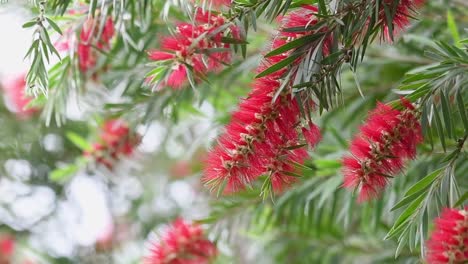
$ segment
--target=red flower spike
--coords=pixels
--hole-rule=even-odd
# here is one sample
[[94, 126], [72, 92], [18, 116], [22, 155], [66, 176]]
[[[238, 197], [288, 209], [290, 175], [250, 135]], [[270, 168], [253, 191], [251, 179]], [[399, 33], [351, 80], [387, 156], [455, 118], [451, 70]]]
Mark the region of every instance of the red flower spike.
[[385, 187], [389, 178], [400, 171], [403, 167], [404, 161], [415, 158], [416, 152], [416, 146], [423, 141], [421, 126], [418, 119], [418, 114], [413, 105], [405, 99], [401, 99], [404, 109], [400, 111], [392, 108], [384, 104], [378, 103], [377, 107], [371, 112], [365, 124], [361, 126], [360, 132], [353, 140], [350, 145], [351, 156], [347, 156], [343, 160], [344, 187], [351, 189], [358, 189], [359, 195], [358, 201], [364, 201], [376, 197], [380, 190]]
[[15, 241], [13, 237], [7, 235], [5, 236], [2, 235], [0, 238], [0, 256], [4, 257], [8, 257], [8, 258], [12, 256], [15, 248]]
[[174, 59], [175, 57], [175, 55], [171, 53], [160, 51], [154, 50], [156, 51], [150, 51], [148, 54], [149, 59], [155, 61], [160, 61]]
[[205, 238], [202, 228], [196, 224], [189, 223], [181, 219], [176, 219], [158, 242], [153, 243], [150, 255], [144, 259], [144, 264], [210, 264], [217, 254], [217, 248], [213, 243]]
[[97, 21], [91, 18], [84, 23], [80, 33], [79, 40], [77, 48], [77, 54], [79, 65], [81, 71], [86, 72], [92, 69], [96, 66], [97, 60], [97, 51], [93, 47], [95, 44], [99, 49], [108, 50], [110, 47], [110, 41], [114, 35], [115, 31], [113, 21], [109, 16], [106, 21], [102, 30], [99, 41], [92, 38], [99, 33], [99, 25]]
[[191, 2], [196, 4], [199, 3], [204, 2], [208, 4], [207, 6], [216, 8], [220, 8], [224, 6], [228, 6], [227, 7], [231, 6], [232, 2], [232, 0], [191, 0]]
[[444, 208], [441, 215], [435, 220], [435, 227], [430, 239], [427, 242], [427, 252], [426, 259], [429, 264], [439, 264], [460, 263], [464, 263], [468, 262], [468, 206], [463, 210], [459, 210], [451, 208]]
[[[419, 8], [424, 4], [425, 0], [384, 0], [380, 7], [379, 16], [379, 22], [382, 28], [383, 38], [388, 41], [392, 41], [392, 36], [395, 37], [409, 25], [411, 16], [415, 13], [414, 9], [415, 10]], [[391, 18], [387, 18], [387, 13], [392, 13], [392, 9], [396, 1], [398, 1], [395, 8], [394, 16]], [[390, 26], [387, 21], [392, 21], [392, 34], [390, 34]], [[388, 11], [384, 12], [387, 7]], [[386, 7], [385, 9], [384, 4]]]
[[[268, 175], [274, 192], [279, 192], [296, 180], [291, 174], [295, 169], [293, 163], [303, 163], [308, 155], [304, 149], [297, 149], [306, 142], [313, 148], [321, 138], [319, 130], [314, 124], [309, 123], [301, 130], [300, 110], [298, 104], [292, 97], [289, 89], [285, 89], [273, 102], [273, 97], [281, 86], [282, 78], [287, 69], [283, 69], [254, 80], [251, 93], [239, 104], [238, 110], [233, 113], [231, 121], [226, 127], [226, 133], [220, 137], [218, 146], [211, 151], [206, 162], [204, 181], [208, 184], [218, 188], [226, 183], [225, 193], [234, 192], [242, 189], [263, 174]], [[296, 26], [304, 26], [318, 22], [313, 12], [317, 10], [315, 6], [308, 6], [284, 16], [281, 28]], [[288, 33], [280, 31], [273, 39], [271, 48], [275, 49], [305, 34], [313, 34], [309, 31]], [[262, 72], [270, 66], [283, 60], [289, 56], [290, 51], [285, 53], [266, 58], [262, 62], [256, 73]]]
[[302, 132], [307, 142], [311, 147], [315, 147], [321, 139], [321, 134], [319, 129], [317, 125], [316, 125], [311, 122], [309, 122], [309, 127], [308, 129], [304, 127], [302, 128]]
[[137, 134], [132, 134], [129, 128], [125, 122], [121, 120], [108, 120], [103, 124], [101, 132], [99, 136], [99, 143], [93, 143], [92, 149], [84, 152], [83, 155], [86, 156], [93, 157], [97, 163], [102, 164], [112, 171], [113, 165], [121, 156], [129, 156], [133, 153], [135, 146], [139, 144], [140, 140], [140, 136]]
[[173, 64], [168, 75], [161, 86], [168, 86], [174, 89], [179, 89], [186, 85], [188, 81], [188, 69], [193, 70], [196, 82], [209, 72], [217, 72], [222, 69], [223, 64], [231, 62], [231, 55], [230, 51], [214, 51], [213, 48], [224, 48], [228, 49], [230, 45], [222, 42], [222, 37], [230, 30], [233, 35], [238, 33], [238, 29], [233, 26], [225, 30], [218, 32], [220, 27], [224, 25], [227, 21], [222, 15], [211, 11], [205, 11], [197, 8], [195, 16], [195, 23], [179, 23], [177, 24], [174, 36], [162, 38], [161, 47], [162, 51], [154, 50], [149, 52], [149, 59], [154, 61], [173, 60]]
[[16, 114], [18, 118], [28, 118], [34, 115], [34, 114], [40, 110], [36, 108], [27, 108], [27, 106], [30, 102], [32, 98], [28, 97], [26, 94], [26, 83], [25, 74], [19, 74], [21, 75], [8, 79], [3, 82], [4, 93], [5, 93], [6, 104], [9, 109]]

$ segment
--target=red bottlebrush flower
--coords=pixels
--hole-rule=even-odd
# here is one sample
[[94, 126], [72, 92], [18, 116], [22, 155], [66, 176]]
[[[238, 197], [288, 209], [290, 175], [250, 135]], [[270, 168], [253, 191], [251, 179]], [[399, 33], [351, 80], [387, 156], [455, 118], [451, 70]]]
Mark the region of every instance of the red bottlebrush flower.
[[193, 3], [197, 3], [204, 2], [208, 3], [208, 6], [213, 6], [211, 7], [219, 8], [223, 6], [231, 6], [232, 2], [232, 0], [192, 0]]
[[209, 0], [213, 5], [218, 6], [218, 7], [223, 5], [226, 6], [230, 6], [232, 2], [232, 0]]
[[175, 178], [182, 178], [191, 175], [193, 172], [192, 165], [189, 161], [183, 160], [179, 160], [181, 161], [178, 161], [171, 166], [169, 171], [171, 176]]
[[1, 237], [0, 238], [0, 255], [5, 256], [10, 256], [13, 254], [15, 246], [15, 242], [13, 238], [14, 237], [7, 236], [3, 236]]
[[15, 242], [14, 238], [8, 235], [3, 235], [1, 236], [0, 237], [0, 263], [5, 264], [10, 264], [12, 260], [13, 254], [15, 250]]
[[233, 27], [220, 31], [218, 29], [226, 23], [225, 17], [211, 11], [204, 11], [198, 8], [195, 15], [195, 23], [178, 23], [176, 27], [175, 36], [162, 38], [161, 47], [163, 51], [155, 50], [149, 52], [149, 59], [155, 61], [165, 61], [172, 60], [173, 63], [168, 74], [162, 84], [162, 86], [168, 86], [174, 89], [179, 89], [187, 84], [189, 73], [193, 72], [196, 81], [209, 72], [216, 72], [222, 69], [223, 63], [229, 63], [231, 59], [231, 52], [218, 49], [228, 49], [230, 45], [222, 42], [222, 37], [230, 30], [233, 35], [238, 34], [237, 28]]
[[166, 232], [160, 239], [160, 241], [153, 243], [151, 250], [151, 254], [145, 258], [144, 263], [148, 264], [210, 264], [217, 254], [217, 248], [213, 243], [205, 238], [202, 228], [199, 225], [186, 222], [181, 219], [176, 219]]
[[129, 128], [125, 122], [121, 120], [110, 120], [103, 124], [101, 132], [99, 136], [99, 143], [94, 143], [91, 150], [85, 151], [83, 155], [93, 157], [96, 162], [105, 166], [109, 169], [113, 169], [113, 164], [122, 156], [128, 156], [132, 154], [136, 145], [138, 145], [140, 141], [140, 136], [131, 132]]
[[[280, 191], [297, 179], [291, 175], [295, 171], [294, 163], [303, 163], [307, 156], [307, 152], [300, 148], [306, 141], [313, 148], [321, 138], [318, 128], [311, 122], [307, 123], [308, 128], [301, 128], [300, 110], [297, 101], [292, 98], [290, 89], [285, 89], [274, 99], [275, 95], [282, 84], [282, 78], [287, 69], [283, 69], [254, 80], [252, 91], [239, 105], [238, 110], [233, 113], [231, 121], [226, 127], [226, 133], [219, 138], [219, 144], [208, 155], [205, 165], [204, 182], [214, 187], [226, 186], [225, 193], [233, 192], [243, 188], [261, 175], [267, 175], [272, 191]], [[283, 17], [281, 28], [305, 26], [318, 20], [314, 17], [315, 6], [306, 6]], [[313, 34], [309, 31], [291, 33], [280, 31], [274, 38], [272, 45], [272, 50], [306, 34]], [[287, 58], [290, 52], [269, 57], [264, 59], [257, 71], [259, 73], [274, 64]], [[312, 101], [301, 103], [313, 105]]]
[[[99, 22], [91, 18], [84, 23], [80, 33], [79, 40], [77, 48], [77, 54], [80, 70], [86, 72], [92, 69], [96, 66], [97, 60], [97, 52], [94, 48], [93, 45], [100, 49], [104, 50], [108, 50], [110, 47], [110, 41], [114, 35], [115, 32], [112, 18], [108, 17], [106, 20], [101, 33]], [[92, 39], [99, 34], [100, 32], [100, 37], [98, 40]]]
[[7, 107], [13, 112], [20, 118], [27, 118], [31, 116], [39, 110], [36, 108], [27, 108], [27, 106], [30, 102], [32, 98], [28, 97], [25, 92], [26, 92], [26, 85], [25, 74], [18, 75], [19, 76], [5, 80], [3, 83], [4, 93], [6, 101]]
[[302, 130], [303, 135], [307, 142], [311, 147], [315, 147], [315, 146], [319, 141], [320, 143], [321, 137], [320, 131], [318, 127], [319, 126], [317, 126], [311, 122], [309, 124], [309, 128], [307, 128], [303, 127]]
[[[380, 6], [379, 17], [379, 23], [382, 28], [383, 37], [387, 40], [391, 41], [393, 36], [397, 35], [409, 25], [411, 16], [413, 15], [416, 9], [421, 7], [424, 4], [425, 0], [384, 0]], [[390, 28], [392, 28], [392, 34], [390, 34]], [[387, 15], [391, 15], [393, 17], [387, 17]], [[389, 25], [389, 21], [393, 22]]]
[[427, 243], [427, 255], [426, 257], [429, 264], [468, 263], [468, 206], [463, 210], [459, 210], [451, 208], [445, 208], [440, 216], [435, 221], [435, 228], [430, 238]]
[[95, 247], [96, 251], [101, 252], [107, 252], [111, 250], [113, 248], [116, 237], [114, 224], [109, 224], [98, 237], [95, 243]]
[[403, 110], [396, 110], [387, 105], [379, 103], [376, 108], [370, 114], [365, 124], [361, 126], [360, 132], [351, 143], [350, 150], [352, 156], [347, 156], [343, 160], [344, 187], [353, 189], [358, 187], [359, 195], [358, 201], [364, 201], [376, 196], [380, 190], [386, 186], [388, 179], [401, 170], [405, 160], [414, 158], [416, 154], [416, 147], [423, 139], [421, 130], [421, 126], [418, 119], [419, 115], [411, 103], [404, 99], [402, 99]]
[[130, 131], [128, 127], [125, 123], [124, 121], [120, 120], [116, 119], [118, 120], [110, 120], [104, 123], [103, 128], [102, 126], [101, 138], [107, 145], [116, 146], [118, 145], [121, 140], [127, 137]]
[[169, 75], [167, 79], [166, 84], [174, 89], [179, 89], [183, 87], [187, 80], [187, 70], [185, 65], [179, 64], [174, 67], [172, 71]]
[[175, 57], [175, 55], [171, 53], [159, 51], [155, 50], [156, 51], [150, 51], [148, 54], [150, 60], [156, 61], [160, 61], [174, 59]]

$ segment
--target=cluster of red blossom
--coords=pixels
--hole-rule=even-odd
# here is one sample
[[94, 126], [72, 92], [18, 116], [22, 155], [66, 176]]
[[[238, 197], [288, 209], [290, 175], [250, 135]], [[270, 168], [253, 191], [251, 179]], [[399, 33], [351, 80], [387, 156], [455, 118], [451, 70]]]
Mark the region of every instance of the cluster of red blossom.
[[[106, 18], [102, 26], [98, 18], [100, 16], [96, 16], [97, 18], [88, 17], [83, 23], [79, 32], [78, 40], [75, 42], [72, 34], [74, 33], [70, 27], [67, 33], [65, 39], [61, 40], [56, 43], [57, 48], [61, 51], [71, 51], [76, 52], [79, 68], [82, 73], [86, 73], [92, 70], [97, 66], [98, 52], [96, 49], [106, 51], [110, 49], [110, 42], [115, 33], [114, 24], [111, 17]], [[88, 8], [84, 6], [82, 8], [70, 11], [70, 14], [84, 14]], [[99, 35], [99, 40], [95, 37]]]
[[432, 234], [430, 239], [427, 243], [427, 261], [431, 264], [468, 263], [468, 206], [463, 210], [459, 210], [451, 208], [445, 208], [441, 215], [435, 221], [435, 229]]
[[[14, 236], [13, 237], [9, 235], [0, 235], [0, 264], [9, 264], [18, 263], [18, 261], [13, 262], [14, 257], [15, 253], [15, 246], [16, 248]], [[24, 264], [34, 264], [33, 260], [24, 259], [19, 263]]]
[[[294, 181], [295, 177], [290, 176], [289, 172], [294, 170], [294, 163], [302, 163], [308, 155], [305, 149], [300, 147], [304, 142], [301, 137], [313, 148], [321, 138], [318, 127], [310, 121], [306, 122], [301, 130], [300, 112], [298, 102], [292, 98], [290, 89], [286, 89], [275, 99], [275, 94], [281, 85], [281, 78], [287, 69], [282, 69], [266, 76], [256, 79], [253, 84], [253, 88], [246, 99], [241, 102], [237, 110], [233, 113], [231, 121], [226, 127], [226, 133], [219, 138], [219, 144], [208, 154], [204, 180], [210, 185], [217, 187], [224, 183], [226, 184], [225, 192], [236, 191], [243, 188], [261, 175], [266, 174], [270, 179], [273, 190], [279, 191]], [[314, 15], [317, 10], [316, 6], [306, 5], [282, 18], [282, 28], [303, 27], [318, 22]], [[272, 42], [272, 49], [275, 49], [289, 42], [306, 34], [313, 34], [313, 31], [301, 32], [285, 32], [280, 30]], [[288, 57], [290, 53], [286, 53], [266, 58], [257, 72], [261, 72], [272, 65], [281, 61]], [[313, 105], [313, 101], [307, 100], [303, 104]]]
[[[425, 0], [399, 0], [395, 8], [394, 13], [389, 11], [395, 4], [395, 0], [385, 0], [380, 4], [382, 4], [379, 9], [379, 19], [378, 23], [382, 28], [382, 36], [387, 40], [392, 41], [393, 37], [399, 34], [401, 30], [402, 30], [408, 26], [410, 22], [410, 19], [413, 15], [415, 10], [420, 7], [424, 4]], [[387, 15], [392, 15], [392, 17], [388, 19]], [[389, 25], [388, 21], [391, 21], [392, 25]], [[386, 7], [382, 6], [386, 4]], [[387, 11], [384, 10], [387, 8]], [[392, 34], [389, 33], [392, 32]]]
[[138, 134], [132, 133], [123, 120], [109, 120], [104, 123], [99, 138], [99, 142], [93, 144], [93, 148], [84, 152], [85, 156], [93, 157], [96, 162], [105, 166], [109, 169], [112, 169], [115, 162], [123, 156], [128, 156], [132, 154], [136, 145], [138, 145], [140, 141], [140, 137]]
[[201, 226], [187, 222], [181, 219], [177, 219], [173, 223], [161, 238], [161, 239], [153, 244], [151, 250], [151, 254], [143, 261], [147, 264], [209, 264], [217, 256], [217, 248], [213, 243], [205, 238], [204, 233]]
[[26, 85], [25, 74], [21, 74], [14, 77], [3, 81], [2, 83], [4, 95], [4, 98], [8, 108], [20, 118], [26, 118], [30, 117], [39, 110], [36, 108], [30, 108], [26, 106], [31, 102], [31, 98], [26, 95]]
[[[174, 89], [179, 89], [186, 85], [189, 77], [190, 72], [194, 72], [195, 79], [205, 76], [209, 72], [215, 72], [222, 69], [223, 64], [229, 63], [231, 59], [230, 44], [223, 43], [222, 39], [229, 29], [234, 38], [240, 39], [239, 31], [237, 27], [231, 25], [227, 30], [222, 28], [227, 22], [226, 18], [221, 14], [216, 13], [212, 11], [197, 9], [194, 23], [189, 23], [181, 22], [176, 25], [176, 35], [164, 37], [161, 42], [161, 50], [153, 50], [149, 52], [149, 59], [155, 61], [171, 61], [171, 69], [162, 83], [162, 86], [168, 86]], [[154, 77], [150, 76], [148, 81], [152, 81]]]
[[90, 18], [85, 21], [82, 27], [79, 38], [77, 49], [77, 53], [79, 65], [81, 71], [86, 72], [95, 67], [97, 62], [97, 51], [93, 49], [96, 47], [102, 50], [108, 50], [110, 47], [110, 41], [114, 35], [114, 24], [112, 18], [108, 17], [105, 22], [99, 39], [98, 40], [92, 39], [99, 34], [99, 23], [97, 20]]
[[343, 161], [344, 186], [348, 188], [359, 188], [359, 200], [363, 201], [376, 196], [380, 190], [386, 186], [388, 179], [401, 170], [406, 159], [413, 159], [416, 154], [416, 146], [423, 140], [419, 118], [419, 114], [411, 103], [406, 100], [402, 99], [403, 110], [396, 110], [387, 105], [379, 103], [376, 108], [370, 114], [365, 124], [361, 126], [360, 132], [351, 143], [350, 150], [352, 156], [345, 157]]
[[9, 236], [3, 235], [0, 238], [0, 264], [7, 264], [11, 263], [11, 261], [14, 251], [15, 243], [13, 238]]

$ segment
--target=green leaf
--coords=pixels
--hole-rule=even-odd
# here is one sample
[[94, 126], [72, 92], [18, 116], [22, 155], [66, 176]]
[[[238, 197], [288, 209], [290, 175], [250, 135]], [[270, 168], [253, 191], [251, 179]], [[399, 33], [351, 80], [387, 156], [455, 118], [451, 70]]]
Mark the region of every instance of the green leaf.
[[454, 17], [450, 9], [448, 10], [447, 11], [447, 24], [449, 31], [451, 34], [453, 39], [456, 46], [461, 48], [460, 39], [460, 37], [456, 22]]
[[319, 7], [319, 13], [322, 15], [326, 15], [324, 16], [328, 15], [327, 11], [327, 7], [324, 0], [320, 0], [318, 1]]
[[315, 159], [313, 162], [315, 166], [319, 169], [336, 169], [341, 168], [342, 164], [341, 161], [332, 159]]
[[465, 192], [459, 199], [455, 204], [455, 207], [458, 207], [462, 205], [468, 198], [468, 192]]
[[79, 167], [77, 164], [71, 164], [64, 167], [53, 170], [49, 175], [49, 179], [52, 181], [57, 182], [62, 182], [69, 178], [69, 177], [77, 171], [78, 171]]
[[321, 64], [331, 64], [335, 63], [338, 58], [342, 55], [343, 51], [340, 50], [325, 57], [321, 62]]
[[410, 188], [406, 193], [405, 196], [409, 196], [423, 190], [427, 189], [434, 181], [444, 168], [441, 168], [434, 171], [419, 181], [411, 187]]
[[[436, 127], [437, 132], [441, 142], [442, 146], [444, 150], [444, 152], [446, 152], [446, 148], [444, 131], [442, 126], [442, 122], [439, 115], [437, 110], [434, 111], [434, 116]], [[437, 109], [435, 105], [434, 104], [434, 108]]]
[[221, 42], [231, 44], [250, 44], [245, 40], [239, 39], [228, 37], [222, 37], [221, 40]]
[[463, 101], [463, 96], [461, 93], [461, 89], [459, 89], [456, 94], [456, 97], [457, 105], [462, 121], [464, 125], [465, 131], [465, 135], [468, 131], [468, 119], [467, 117], [465, 105]]
[[289, 57], [273, 65], [266, 69], [262, 72], [258, 74], [255, 78], [260, 78], [266, 76], [279, 70], [289, 65], [302, 55], [301, 54], [297, 54]]
[[307, 35], [289, 42], [273, 50], [266, 54], [264, 57], [269, 57], [281, 54], [292, 49], [297, 48], [303, 46], [308, 43], [311, 43], [315, 41], [324, 35], [324, 33], [317, 33], [315, 34]]
[[450, 112], [449, 105], [444, 92], [445, 91], [441, 90], [440, 95], [441, 99], [442, 113], [443, 116], [446, 129], [449, 136], [449, 137], [453, 138], [453, 132], [451, 118]]
[[62, 35], [62, 32], [60, 28], [54, 21], [49, 18], [46, 17], [46, 19], [49, 24], [55, 31], [61, 35]]
[[413, 201], [417, 198], [427, 192], [425, 191], [427, 190], [423, 189], [418, 192], [414, 193], [411, 195], [406, 196], [399, 202], [391, 208], [391, 211], [394, 211], [404, 206], [405, 206]]
[[81, 149], [84, 150], [88, 150], [92, 149], [92, 147], [84, 138], [77, 134], [73, 132], [70, 131], [66, 133], [66, 137], [75, 145]]
[[408, 223], [409, 219], [410, 216], [414, 214], [419, 207], [425, 197], [425, 196], [422, 195], [419, 197], [410, 204], [396, 220], [394, 225], [387, 235], [386, 238], [388, 238], [396, 234], [396, 231], [399, 230], [405, 226], [406, 226], [405, 223]]
[[37, 23], [35, 19], [34, 21], [30, 21], [23, 24], [22, 27], [23, 28], [27, 28], [35, 26]]

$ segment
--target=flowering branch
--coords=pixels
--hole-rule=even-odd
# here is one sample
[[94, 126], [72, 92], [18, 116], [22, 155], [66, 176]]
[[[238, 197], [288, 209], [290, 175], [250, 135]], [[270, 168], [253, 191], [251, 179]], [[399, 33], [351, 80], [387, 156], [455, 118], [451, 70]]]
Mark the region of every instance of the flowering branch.
[[36, 28], [33, 34], [33, 41], [31, 46], [25, 56], [25, 58], [29, 58], [32, 62], [26, 77], [28, 89], [33, 94], [37, 96], [40, 92], [47, 95], [49, 81], [48, 78], [48, 74], [46, 66], [49, 62], [49, 58], [54, 54], [60, 59], [60, 55], [52, 43], [47, 30], [46, 25], [48, 25], [61, 35], [61, 29], [49, 18], [45, 14], [47, 0], [41, 0], [36, 3], [39, 8], [39, 15], [33, 20], [24, 24], [22, 28], [36, 27]]

